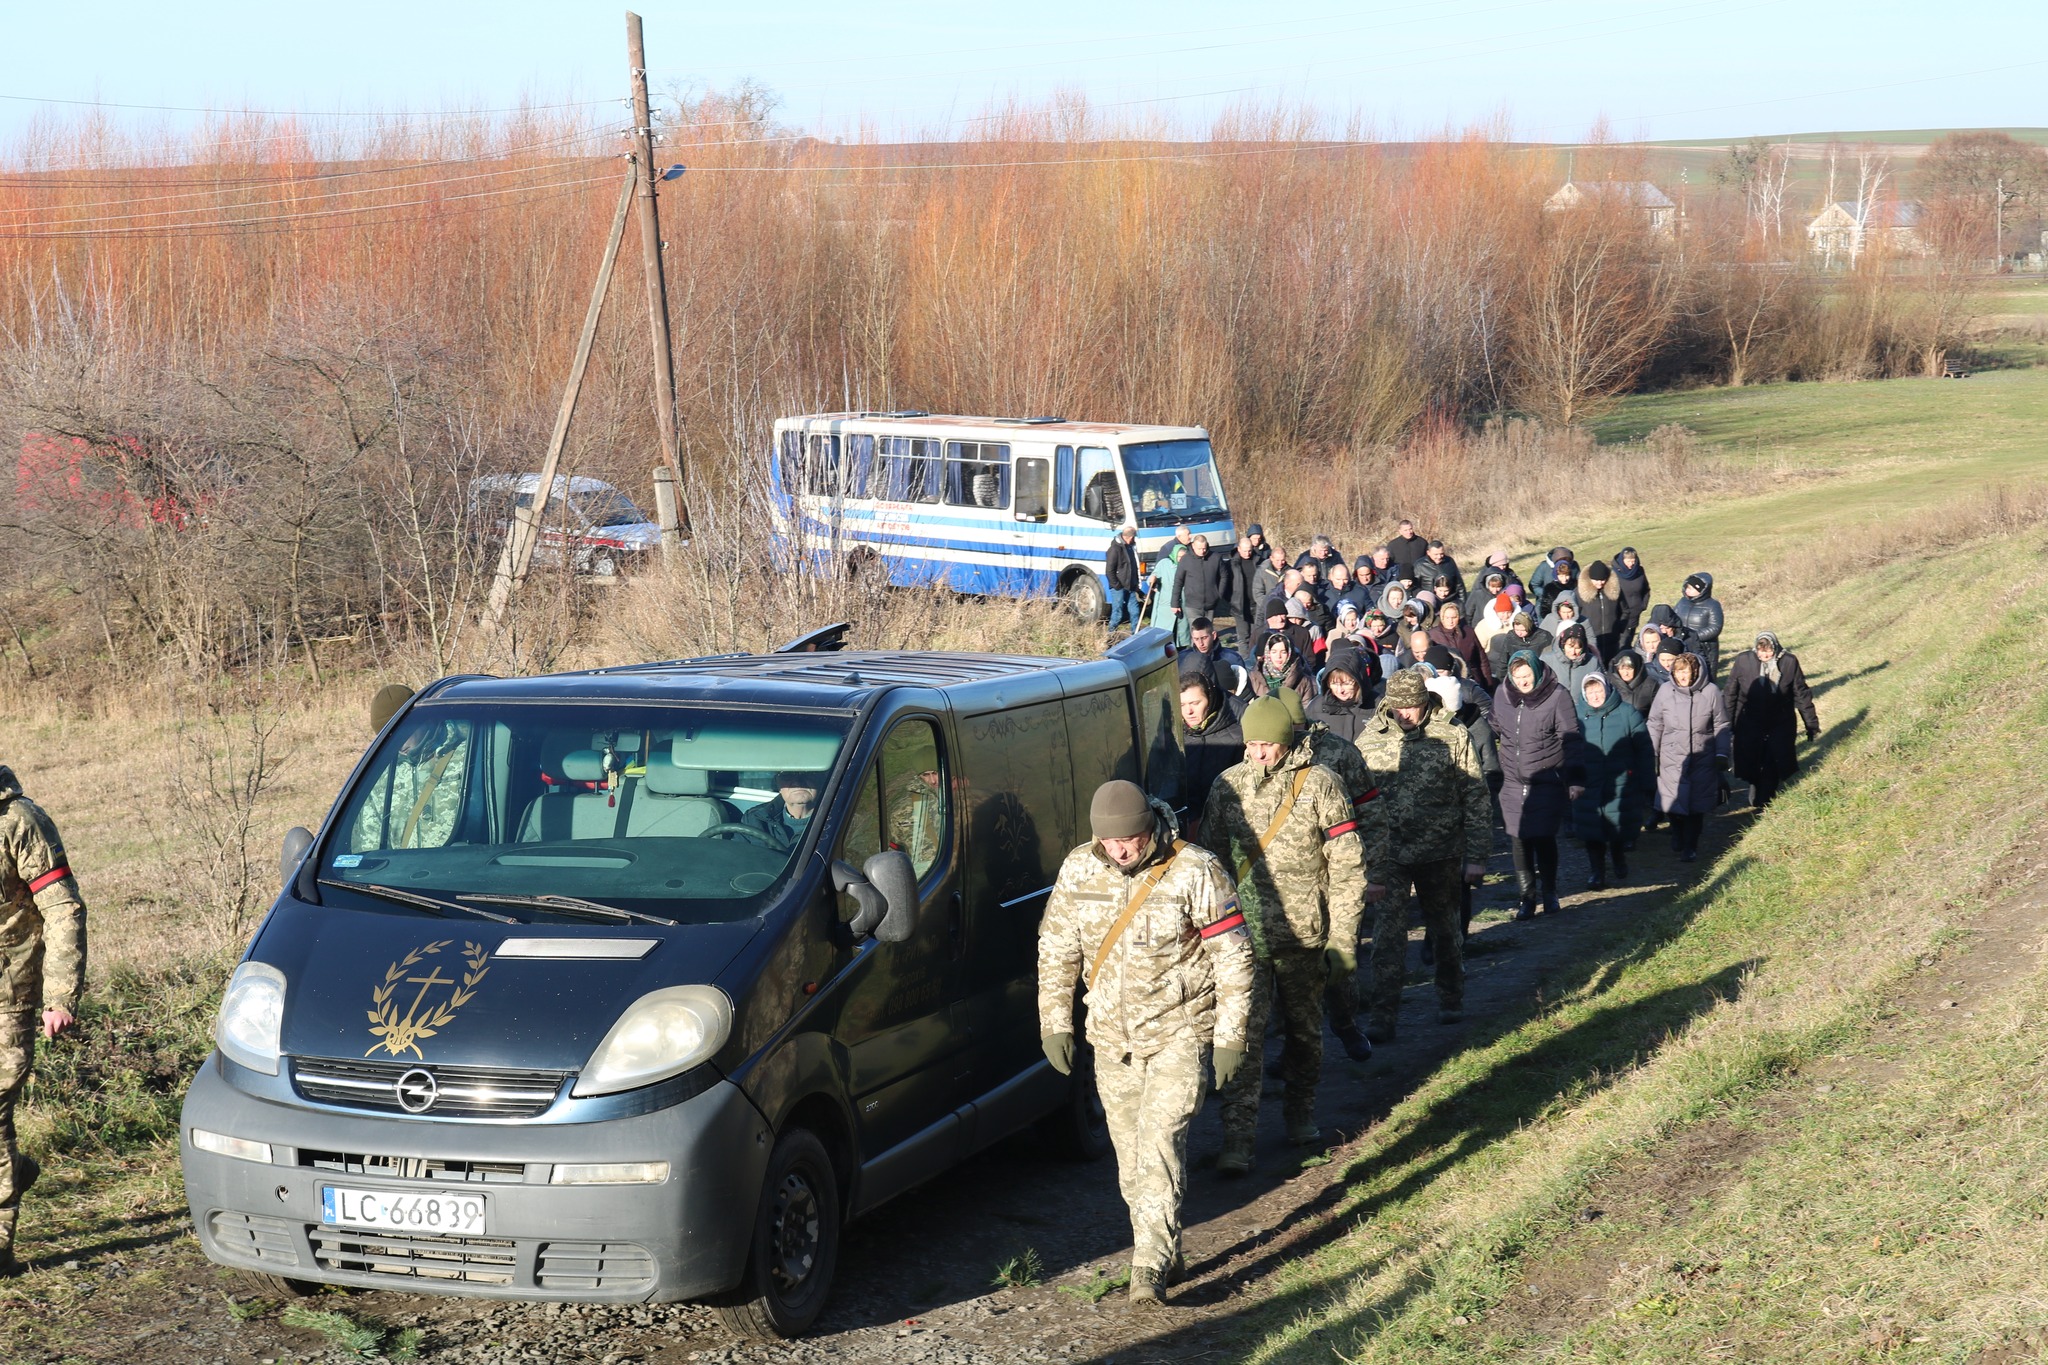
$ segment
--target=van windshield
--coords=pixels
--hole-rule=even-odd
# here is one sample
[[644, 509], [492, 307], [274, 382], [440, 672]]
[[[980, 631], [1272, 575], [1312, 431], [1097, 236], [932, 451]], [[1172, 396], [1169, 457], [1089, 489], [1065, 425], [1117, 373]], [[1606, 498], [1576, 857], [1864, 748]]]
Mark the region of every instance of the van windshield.
[[577, 505], [588, 525], [599, 528], [646, 524], [650, 518], [622, 493], [615, 489], [606, 488], [581, 492], [575, 495]]
[[1213, 518], [1226, 510], [1209, 442], [1195, 438], [1124, 445], [1121, 450], [1127, 480], [1139, 523], [1149, 525], [1173, 524]]
[[849, 723], [845, 718], [708, 708], [429, 704], [416, 706], [385, 740], [346, 803], [322, 853], [319, 877], [330, 885], [392, 889], [441, 901], [462, 901], [523, 919], [556, 917], [556, 911], [489, 898], [566, 896], [683, 922], [712, 922], [757, 916], [788, 878], [805, 843]]

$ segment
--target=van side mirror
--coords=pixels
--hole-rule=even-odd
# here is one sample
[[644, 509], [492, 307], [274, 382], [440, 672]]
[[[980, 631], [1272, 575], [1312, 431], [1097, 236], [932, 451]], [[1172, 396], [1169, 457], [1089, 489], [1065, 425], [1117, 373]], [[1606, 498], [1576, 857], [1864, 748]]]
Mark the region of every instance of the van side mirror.
[[866, 881], [880, 893], [886, 905], [886, 914], [871, 932], [878, 941], [888, 943], [906, 942], [915, 935], [920, 904], [915, 871], [907, 854], [899, 850], [888, 850], [874, 855], [867, 860], [864, 870]]
[[299, 867], [314, 840], [313, 834], [301, 826], [293, 826], [284, 836], [281, 849], [279, 867], [282, 890], [289, 890]]
[[830, 865], [830, 874], [835, 891], [851, 896], [859, 909], [847, 927], [855, 941], [872, 935], [886, 918], [888, 907], [885, 895], [864, 876], [862, 872], [843, 860], [834, 860]]

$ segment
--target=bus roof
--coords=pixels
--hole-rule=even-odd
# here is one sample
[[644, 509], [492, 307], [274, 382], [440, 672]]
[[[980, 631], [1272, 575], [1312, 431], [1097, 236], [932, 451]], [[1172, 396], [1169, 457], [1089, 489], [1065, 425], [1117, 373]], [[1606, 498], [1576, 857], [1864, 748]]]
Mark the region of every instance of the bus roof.
[[1208, 432], [1202, 427], [1130, 423], [1068, 421], [1060, 418], [1021, 418], [936, 414], [920, 412], [848, 411], [790, 416], [776, 420], [777, 429], [817, 423], [871, 423], [903, 428], [958, 429], [1041, 433], [1046, 436], [1132, 437], [1155, 440], [1182, 439], [1208, 439]]

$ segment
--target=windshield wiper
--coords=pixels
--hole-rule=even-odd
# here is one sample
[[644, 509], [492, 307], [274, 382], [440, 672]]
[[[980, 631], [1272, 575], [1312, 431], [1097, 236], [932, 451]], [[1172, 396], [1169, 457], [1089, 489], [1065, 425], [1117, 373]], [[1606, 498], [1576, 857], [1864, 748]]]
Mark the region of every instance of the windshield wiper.
[[569, 914], [583, 914], [590, 917], [623, 922], [634, 921], [676, 927], [680, 921], [576, 897], [553, 895], [527, 895], [480, 893], [459, 895], [455, 899], [466, 903], [475, 902], [536, 907]]
[[[406, 890], [376, 884], [347, 882], [329, 879], [317, 879], [319, 885], [359, 892], [430, 911], [445, 916], [453, 912], [465, 913], [508, 924], [523, 923], [515, 917], [502, 915], [470, 905], [453, 903]], [[464, 901], [468, 897], [457, 897]]]

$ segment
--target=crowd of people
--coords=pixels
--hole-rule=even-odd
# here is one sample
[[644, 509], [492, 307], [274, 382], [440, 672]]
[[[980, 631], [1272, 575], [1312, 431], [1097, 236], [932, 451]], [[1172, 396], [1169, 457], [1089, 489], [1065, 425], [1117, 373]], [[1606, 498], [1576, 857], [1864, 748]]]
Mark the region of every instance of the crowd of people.
[[1074, 986], [1085, 983], [1094, 1066], [1134, 1227], [1131, 1300], [1154, 1304], [1177, 1277], [1186, 1136], [1211, 1074], [1221, 1098], [1224, 1144], [1215, 1169], [1228, 1178], [1252, 1169], [1268, 1019], [1282, 1034], [1283, 1119], [1289, 1143], [1314, 1143], [1325, 1023], [1355, 1061], [1396, 1039], [1412, 921], [1420, 915], [1441, 1025], [1464, 1019], [1463, 949], [1498, 829], [1511, 847], [1518, 922], [1560, 912], [1560, 839], [1581, 842], [1593, 891], [1631, 878], [1630, 858], [1646, 826], [1667, 825], [1676, 860], [1696, 861], [1706, 816], [1729, 797], [1731, 772], [1763, 807], [1796, 771], [1798, 731], [1817, 739], [1820, 720], [1798, 659], [1772, 630], [1758, 630], [1720, 677], [1726, 616], [1708, 572], [1686, 576], [1674, 601], [1657, 604], [1645, 562], [1632, 546], [1582, 567], [1571, 546], [1552, 547], [1524, 576], [1502, 552], [1471, 570], [1405, 520], [1392, 538], [1351, 560], [1324, 534], [1292, 557], [1254, 524], [1228, 553], [1185, 531], [1148, 567], [1127, 529], [1109, 555], [1113, 624], [1171, 629], [1178, 645], [1184, 748], [1177, 808], [1125, 781], [1105, 784], [1091, 806], [1093, 841], [1068, 855], [1041, 926], [1039, 1000], [1044, 1050], [1058, 1070], [1074, 1066]]

